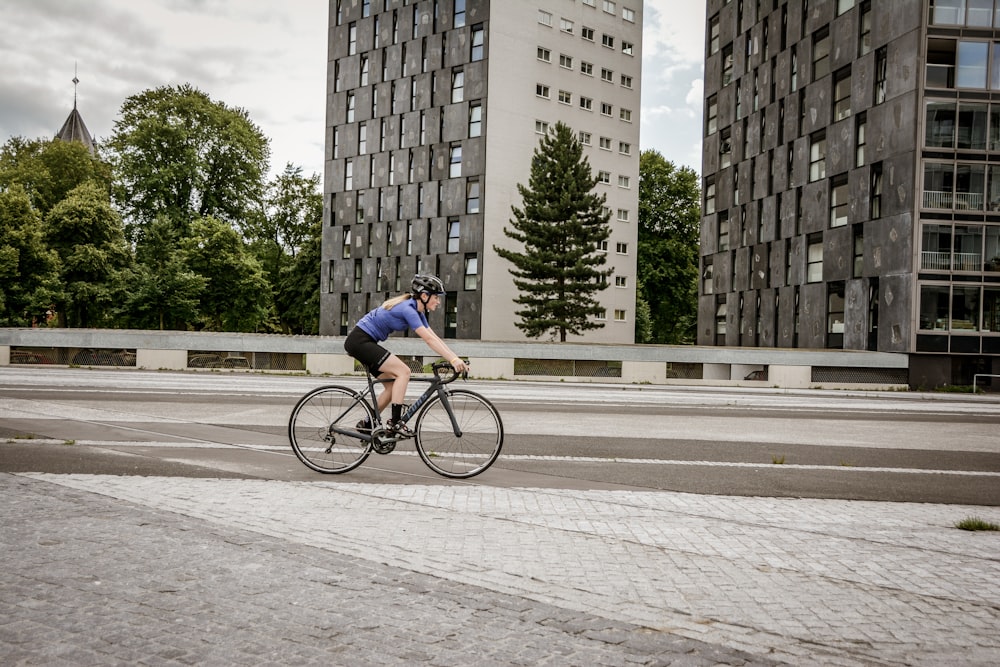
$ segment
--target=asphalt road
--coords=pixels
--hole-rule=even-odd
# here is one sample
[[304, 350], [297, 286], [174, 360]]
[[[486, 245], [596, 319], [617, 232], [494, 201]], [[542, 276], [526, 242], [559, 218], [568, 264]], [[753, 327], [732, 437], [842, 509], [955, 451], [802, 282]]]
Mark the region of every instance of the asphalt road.
[[435, 476], [405, 447], [388, 456], [371, 455], [362, 467], [345, 475], [327, 476], [309, 471], [295, 459], [284, 436], [288, 416], [298, 396], [323, 383], [361, 387], [359, 378], [327, 378], [230, 373], [191, 373], [0, 367], [0, 471], [222, 477], [374, 483], [477, 484], [501, 487], [662, 490], [724, 495], [822, 498], [1000, 505], [1000, 397], [835, 391], [507, 382], [469, 382], [466, 386], [487, 396], [502, 412], [506, 435], [503, 453], [493, 468], [473, 480], [458, 483]]

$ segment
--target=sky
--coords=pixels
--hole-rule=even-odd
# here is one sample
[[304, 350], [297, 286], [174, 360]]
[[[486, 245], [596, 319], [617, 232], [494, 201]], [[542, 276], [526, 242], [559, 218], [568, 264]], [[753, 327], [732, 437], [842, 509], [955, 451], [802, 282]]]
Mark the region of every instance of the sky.
[[[12, 137], [51, 138], [61, 127], [75, 103], [95, 140], [110, 138], [124, 100], [145, 90], [188, 83], [228, 107], [245, 109], [271, 143], [271, 173], [280, 173], [288, 162], [303, 169], [304, 176], [323, 172], [328, 0], [8, 0], [0, 4], [0, 145]], [[654, 149], [676, 164], [700, 171], [705, 0], [645, 0], [640, 149]]]

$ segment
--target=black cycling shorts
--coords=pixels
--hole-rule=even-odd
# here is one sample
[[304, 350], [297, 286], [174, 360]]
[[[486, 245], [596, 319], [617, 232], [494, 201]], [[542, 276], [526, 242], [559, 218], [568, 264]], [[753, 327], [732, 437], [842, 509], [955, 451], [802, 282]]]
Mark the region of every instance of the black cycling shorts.
[[391, 352], [384, 348], [362, 329], [355, 327], [348, 335], [344, 344], [345, 351], [364, 365], [374, 375], [378, 375], [381, 365], [391, 356]]

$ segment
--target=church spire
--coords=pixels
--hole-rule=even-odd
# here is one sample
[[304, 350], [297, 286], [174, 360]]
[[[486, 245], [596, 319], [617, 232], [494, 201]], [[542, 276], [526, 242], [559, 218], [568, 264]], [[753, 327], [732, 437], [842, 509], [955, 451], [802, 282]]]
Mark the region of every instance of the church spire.
[[74, 93], [73, 108], [69, 116], [55, 138], [64, 141], [80, 141], [92, 154], [96, 153], [92, 137], [77, 108], [77, 90], [79, 82], [77, 74], [77, 67], [75, 63], [74, 68], [74, 76], [72, 80], [74, 87]]

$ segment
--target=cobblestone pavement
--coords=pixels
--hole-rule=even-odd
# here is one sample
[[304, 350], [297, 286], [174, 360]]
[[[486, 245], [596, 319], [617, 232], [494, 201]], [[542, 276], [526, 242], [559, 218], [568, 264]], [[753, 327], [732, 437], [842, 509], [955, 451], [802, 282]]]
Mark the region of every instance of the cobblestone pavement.
[[363, 484], [30, 473], [0, 476], [0, 543], [6, 563], [0, 575], [0, 664], [174, 664], [659, 665], [997, 665], [1000, 661], [1000, 533], [959, 531], [953, 525], [969, 515], [1000, 523], [1000, 508], [873, 502], [708, 496], [663, 492]]

